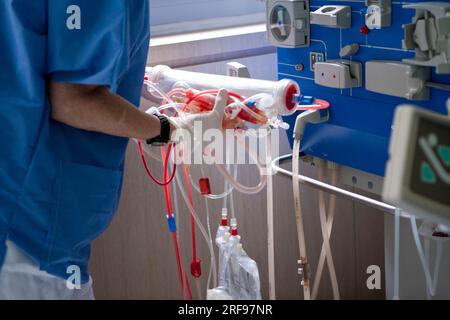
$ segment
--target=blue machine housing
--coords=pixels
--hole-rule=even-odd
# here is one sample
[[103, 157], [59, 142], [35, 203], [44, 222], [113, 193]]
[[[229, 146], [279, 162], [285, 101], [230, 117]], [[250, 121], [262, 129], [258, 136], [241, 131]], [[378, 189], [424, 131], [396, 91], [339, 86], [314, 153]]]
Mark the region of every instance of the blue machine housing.
[[[347, 5], [352, 7], [352, 27], [348, 29], [335, 29], [311, 24], [311, 45], [308, 47], [293, 49], [278, 48], [278, 67], [279, 79], [288, 78], [297, 81], [303, 94], [327, 100], [331, 103], [330, 122], [317, 125], [308, 125], [302, 143], [302, 151], [308, 154], [353, 168], [384, 177], [386, 163], [388, 159], [388, 149], [394, 110], [400, 104], [412, 104], [441, 113], [446, 113], [446, 101], [450, 96], [449, 92], [431, 89], [431, 99], [427, 101], [410, 101], [405, 99], [379, 94], [365, 90], [364, 78], [365, 76], [364, 63], [370, 60], [395, 60], [400, 61], [405, 58], [414, 57], [414, 51], [406, 51], [402, 49], [403, 30], [402, 25], [411, 22], [416, 10], [402, 8], [403, 2], [392, 1], [392, 25], [379, 30], [372, 30], [366, 35], [360, 34], [360, 29], [363, 25], [366, 8], [364, 0], [340, 1], [310, 0], [311, 12], [325, 5]], [[314, 83], [314, 72], [310, 70], [310, 52], [324, 53], [326, 59], [339, 59], [340, 48], [353, 43], [361, 44], [360, 51], [351, 59], [363, 63], [363, 87], [343, 90], [319, 86]], [[437, 75], [433, 69], [431, 82], [450, 83], [450, 75]], [[292, 146], [292, 132], [297, 114], [284, 118], [291, 126], [288, 134]], [[408, 3], [424, 2], [416, 0], [408, 0]], [[303, 70], [295, 67], [303, 64]]]

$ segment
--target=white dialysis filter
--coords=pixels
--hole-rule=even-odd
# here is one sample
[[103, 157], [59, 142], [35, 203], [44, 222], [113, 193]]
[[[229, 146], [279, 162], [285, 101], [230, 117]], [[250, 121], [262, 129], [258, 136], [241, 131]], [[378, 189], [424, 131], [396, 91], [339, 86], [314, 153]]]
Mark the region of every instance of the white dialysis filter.
[[278, 81], [271, 81], [216, 75], [179, 70], [175, 70], [165, 65], [160, 65], [153, 67], [147, 67], [146, 72], [147, 80], [159, 86], [165, 93], [175, 88], [193, 88], [197, 90], [225, 89], [232, 91], [245, 97], [251, 97], [260, 94], [267, 94], [272, 96], [278, 114], [283, 116], [293, 114], [297, 109], [296, 97], [300, 96], [300, 89], [297, 83], [293, 80], [285, 79]]

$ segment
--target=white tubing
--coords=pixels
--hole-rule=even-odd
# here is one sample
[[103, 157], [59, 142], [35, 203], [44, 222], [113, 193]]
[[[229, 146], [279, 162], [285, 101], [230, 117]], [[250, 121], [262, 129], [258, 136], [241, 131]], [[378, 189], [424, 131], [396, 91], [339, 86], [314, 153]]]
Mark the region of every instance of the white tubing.
[[399, 282], [400, 254], [400, 224], [401, 210], [402, 209], [398, 208], [395, 211], [395, 216], [394, 247], [394, 287], [393, 300], [399, 300]]
[[[317, 299], [319, 289], [323, 271], [324, 266], [326, 257], [326, 253], [325, 248], [323, 243], [322, 246], [321, 251], [313, 285], [312, 295], [312, 299]], [[330, 195], [328, 211], [327, 229], [328, 237], [330, 237], [332, 231], [334, 218], [336, 199], [336, 197]]]
[[435, 263], [434, 270], [433, 289], [434, 287], [436, 291], [437, 289], [438, 281], [440, 265], [443, 252], [443, 245], [441, 242], [437, 242], [436, 258]]
[[[429, 239], [425, 237], [424, 242], [424, 252], [426, 263], [427, 266], [430, 267], [431, 244], [430, 239]], [[430, 294], [429, 290], [427, 290], [427, 300], [431, 300], [432, 298], [432, 296]]]
[[[223, 199], [223, 203], [222, 208], [227, 208], [227, 203], [228, 197], [224, 197]], [[226, 190], [230, 187], [229, 186], [228, 180], [224, 179], [224, 190]], [[230, 165], [227, 165], [227, 170], [230, 170]]]
[[171, 105], [174, 110], [174, 111], [178, 111], [176, 105], [172, 99], [166, 95], [166, 93], [154, 83], [150, 81], [144, 81], [144, 84], [151, 88], [152, 89], [161, 96], [155, 98], [157, 98], [165, 99]]
[[[234, 197], [233, 192], [231, 192], [229, 197], [230, 205], [231, 216], [234, 220], [236, 218], [235, 211], [234, 201]], [[237, 173], [237, 168], [235, 172]]]
[[[212, 240], [208, 235], [208, 234], [199, 217], [195, 210], [191, 204], [188, 196], [182, 185], [181, 181], [178, 175], [176, 175], [175, 178], [178, 187], [181, 194], [190, 213], [192, 213], [195, 221], [208, 246], [210, 253], [211, 256], [214, 256], [214, 249], [212, 244]], [[214, 279], [217, 279], [217, 273], [216, 273], [214, 274], [213, 275]]]
[[246, 194], [254, 194], [258, 193], [263, 190], [266, 184], [267, 180], [267, 176], [265, 175], [261, 175], [261, 177], [260, 181], [258, 185], [254, 187], [251, 187], [245, 186], [238, 182], [226, 169], [224, 165], [220, 164], [216, 164], [216, 166], [218, 170], [222, 175], [225, 178], [229, 181], [231, 185], [239, 191]]
[[[210, 283], [211, 277], [213, 274], [213, 288], [217, 288], [217, 269], [215, 255], [214, 250], [211, 256], [210, 271], [209, 271], [207, 283], [207, 288], [209, 289], [210, 287]], [[209, 236], [211, 247], [212, 245], [212, 237], [210, 221], [210, 212], [209, 208], [208, 199], [204, 197], [205, 201], [206, 210], [207, 226], [208, 236]]]
[[421, 243], [419, 235], [415, 216], [411, 216], [410, 221], [411, 223], [411, 227], [416, 246], [425, 276], [427, 289], [427, 294], [431, 297], [435, 296], [436, 292], [438, 275], [439, 274], [439, 270], [442, 254], [442, 243], [438, 243], [435, 265], [435, 272], [434, 277], [435, 275], [434, 281], [432, 278], [429, 267], [427, 263], [424, 251]]
[[[229, 211], [231, 214], [231, 218], [234, 219], [236, 218], [235, 213], [234, 203], [234, 199], [233, 192], [231, 191], [228, 197], [224, 197], [223, 206], [223, 208], [227, 208], [229, 202]], [[229, 183], [227, 179], [224, 179], [224, 188], [226, 191], [229, 187]], [[237, 178], [238, 169], [236, 165], [234, 168], [233, 175], [236, 180]], [[231, 168], [231, 164], [227, 164], [227, 169], [229, 172]]]
[[[263, 190], [266, 185], [267, 179], [267, 175], [264, 174], [261, 165], [259, 164], [257, 155], [255, 155], [253, 151], [249, 149], [248, 144], [243, 144], [246, 150], [249, 155], [253, 160], [257, 166], [259, 170], [260, 176], [260, 181], [257, 186], [251, 187], [245, 186], [238, 182], [237, 179], [232, 176], [231, 175], [223, 164], [216, 164], [218, 171], [229, 181], [231, 185], [239, 191], [246, 194], [254, 194], [258, 193]], [[237, 140], [241, 145], [242, 143], [239, 138]]]
[[[274, 233], [274, 214], [273, 191], [273, 172], [270, 172], [267, 177], [267, 218], [268, 234], [267, 238], [268, 248], [268, 263], [269, 285], [269, 300], [276, 300], [275, 263]], [[269, 135], [266, 140], [267, 152], [267, 159], [271, 164], [272, 150], [271, 139], [269, 130]]]
[[198, 300], [202, 300], [203, 298], [201, 287], [201, 282], [200, 278], [196, 278], [198, 279], [194, 279], [196, 287], [197, 295]]
[[[300, 187], [299, 178], [299, 164], [300, 142], [299, 138], [294, 140], [292, 172], [293, 172], [293, 189], [296, 219], [297, 230], [299, 245], [300, 258], [306, 265], [309, 269], [309, 264], [307, 256], [306, 244], [304, 231], [302, 211], [301, 204]], [[303, 270], [304, 274], [304, 281], [302, 282], [304, 298], [306, 300], [310, 300], [311, 296], [310, 295], [309, 270]]]
[[[329, 240], [331, 235], [333, 225], [336, 201], [336, 197], [332, 195], [329, 196], [328, 214], [326, 213], [325, 204], [325, 196], [323, 191], [319, 191], [319, 212], [323, 242], [318, 265], [313, 284], [312, 299], [317, 299], [318, 292], [323, 271], [325, 260], [326, 259], [332, 287], [334, 300], [339, 300], [340, 296], [337, 278], [333, 259]], [[331, 179], [331, 185], [337, 185], [337, 169], [333, 167]], [[325, 162], [323, 162], [319, 172], [320, 180], [323, 180], [325, 175], [324, 170]]]

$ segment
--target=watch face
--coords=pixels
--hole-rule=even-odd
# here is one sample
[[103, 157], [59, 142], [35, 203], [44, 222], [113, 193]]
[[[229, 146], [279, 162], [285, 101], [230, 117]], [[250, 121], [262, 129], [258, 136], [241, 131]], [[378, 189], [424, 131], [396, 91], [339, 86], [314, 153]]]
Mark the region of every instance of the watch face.
[[413, 155], [413, 162], [410, 183], [410, 190], [416, 194], [422, 196], [445, 206], [450, 206], [450, 125], [445, 125], [422, 118], [418, 122], [417, 138]]

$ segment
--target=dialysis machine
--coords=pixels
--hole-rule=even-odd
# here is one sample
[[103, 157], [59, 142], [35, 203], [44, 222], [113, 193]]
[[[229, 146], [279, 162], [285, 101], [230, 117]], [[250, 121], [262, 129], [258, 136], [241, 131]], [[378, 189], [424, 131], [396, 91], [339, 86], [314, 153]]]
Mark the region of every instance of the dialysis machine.
[[[432, 2], [424, 3], [412, 0], [406, 3], [387, 0], [345, 1], [307, 0], [269, 0], [268, 5], [268, 29], [270, 42], [278, 46], [278, 67], [280, 79], [291, 79], [298, 82], [303, 92], [331, 101], [333, 106], [328, 123], [307, 127], [303, 141], [302, 152], [335, 162], [360, 171], [383, 177], [385, 172], [392, 121], [396, 106], [406, 103], [413, 104], [440, 113], [446, 113], [446, 101], [450, 94], [448, 87], [450, 80], [450, 2]], [[290, 117], [288, 121], [293, 122], [296, 117]], [[366, 190], [367, 186], [357, 185]]]
[[[231, 130], [235, 140], [251, 137], [264, 140], [269, 171], [256, 161], [260, 174], [260, 183], [253, 187], [242, 185], [238, 180], [237, 170], [221, 163], [214, 163], [226, 182], [224, 194], [212, 194], [209, 179], [203, 175], [198, 181], [192, 177], [186, 155], [211, 153], [205, 148], [198, 152], [189, 151], [188, 144], [171, 145], [160, 151], [164, 164], [164, 183], [152, 176], [146, 163], [143, 149], [152, 154], [143, 141], [138, 142], [145, 168], [152, 180], [164, 187], [168, 212], [167, 217], [177, 259], [181, 292], [191, 297], [189, 282], [185, 275], [176, 232], [176, 220], [172, 208], [170, 184], [174, 178], [192, 216], [192, 237], [194, 241], [196, 223], [207, 242], [211, 256], [210, 271], [214, 284], [208, 292], [208, 297], [260, 298], [259, 275], [254, 261], [248, 258], [242, 248], [233, 213], [231, 228], [227, 225], [227, 196], [232, 204], [232, 189], [251, 195], [267, 189], [269, 298], [275, 299], [274, 216], [272, 172], [292, 176], [292, 182], [299, 252], [298, 267], [304, 299], [316, 299], [321, 277], [326, 263], [332, 286], [334, 299], [341, 299], [330, 243], [336, 199], [325, 201], [323, 192], [345, 197], [395, 215], [395, 240], [386, 239], [385, 244], [395, 243], [394, 258], [386, 256], [387, 284], [393, 283], [393, 290], [388, 289], [388, 297], [400, 298], [399, 277], [401, 217], [410, 220], [414, 239], [406, 244], [415, 244], [425, 276], [427, 297], [436, 297], [439, 271], [445, 243], [450, 237], [450, 136], [450, 2], [433, 2], [377, 0], [267, 0], [267, 28], [269, 41], [278, 47], [278, 82], [248, 79], [246, 71], [240, 79], [171, 69], [165, 65], [148, 68], [145, 76], [146, 94], [162, 100], [162, 105], [151, 112], [164, 113], [185, 126], [183, 141], [187, 141], [195, 128], [189, 120], [196, 117], [206, 124], [222, 130]], [[318, 266], [312, 275], [303, 223], [300, 182], [319, 189], [319, 214], [323, 241]], [[208, 213], [207, 199], [224, 199], [224, 215], [215, 242], [219, 247], [219, 267], [217, 272], [209, 221], [207, 233], [197, 215], [192, 200], [191, 188], [204, 196]], [[299, 168], [300, 155], [327, 161], [331, 172], [331, 184], [301, 175]], [[293, 152], [275, 159], [271, 158], [271, 132], [274, 128], [287, 129]], [[337, 187], [338, 182], [382, 196], [383, 202]], [[180, 165], [184, 170], [185, 188], [176, 174], [175, 156], [170, 151], [181, 148]], [[193, 240], [191, 275], [196, 279], [202, 275]], [[232, 272], [236, 266], [252, 275], [250, 283]], [[434, 275], [430, 273], [431, 242], [436, 243]], [[284, 170], [278, 163], [292, 158], [292, 171]], [[250, 133], [252, 125], [266, 130], [264, 135]], [[244, 153], [257, 160], [254, 148], [246, 147]], [[450, 279], [450, 275], [441, 273], [441, 278]], [[319, 177], [325, 174], [320, 165]], [[242, 291], [243, 280], [248, 291]], [[416, 216], [422, 221], [417, 227]], [[425, 242], [423, 249], [421, 235]], [[394, 267], [389, 266], [392, 259]]]
[[[339, 178], [341, 183], [384, 196], [383, 200], [421, 218], [450, 226], [450, 146], [449, 135], [450, 111], [446, 109], [450, 102], [450, 1], [424, 2], [417, 0], [400, 1], [388, 0], [335, 1], [319, 0], [267, 0], [267, 26], [269, 41], [278, 48], [278, 69], [279, 79], [291, 79], [297, 81], [303, 93], [329, 101], [331, 106], [328, 121], [312, 125], [307, 125], [302, 140], [301, 153], [342, 165]], [[288, 136], [293, 137], [295, 117], [290, 117], [285, 120], [291, 124]], [[421, 247], [417, 236], [416, 241], [424, 270], [426, 264], [420, 253]], [[387, 272], [399, 273], [398, 264], [394, 269], [387, 266]], [[433, 235], [449, 235], [434, 229]], [[432, 287], [429, 273], [426, 281]], [[393, 297], [398, 293], [398, 282]], [[427, 237], [426, 232], [422, 230], [421, 235]], [[392, 258], [386, 257], [387, 264]]]

